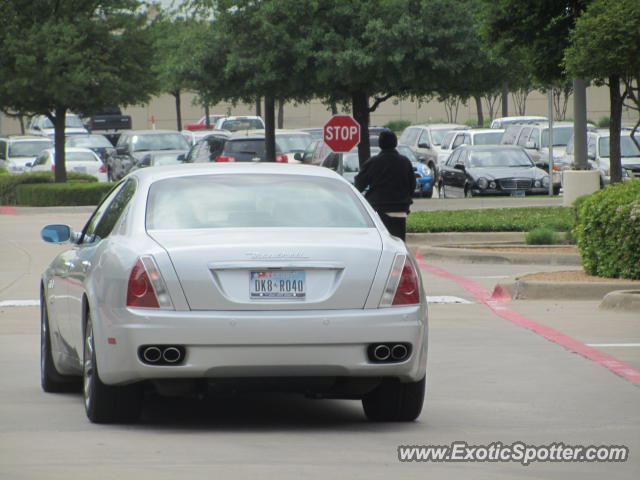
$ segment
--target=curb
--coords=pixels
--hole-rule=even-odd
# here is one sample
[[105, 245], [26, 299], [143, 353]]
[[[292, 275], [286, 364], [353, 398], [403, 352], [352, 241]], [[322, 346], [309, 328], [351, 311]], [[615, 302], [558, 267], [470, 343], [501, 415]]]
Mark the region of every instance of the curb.
[[[637, 282], [633, 283], [617, 282], [552, 282], [524, 281], [516, 277], [507, 281], [498, 283], [496, 289], [500, 288], [508, 292], [512, 299], [547, 300], [592, 300], [604, 297], [612, 292], [620, 291], [621, 290], [639, 292], [633, 298], [637, 300], [637, 307], [640, 312], [640, 293]], [[619, 301], [611, 300], [612, 303], [625, 303]], [[635, 302], [629, 302], [625, 300], [626, 303], [635, 304]]]
[[[419, 247], [425, 257], [432, 259], [446, 259], [452, 261], [467, 263], [486, 263], [509, 264], [527, 264], [550, 265], [573, 266], [581, 266], [581, 259], [579, 254], [571, 253], [555, 253], [551, 254], [541, 253], [515, 252], [509, 252], [471, 249], [464, 246], [458, 246], [452, 245], [447, 247], [437, 246], [427, 246], [419, 245]], [[498, 246], [497, 242], [492, 244], [492, 247]]]
[[604, 310], [628, 311], [633, 312], [640, 312], [640, 289], [636, 289], [632, 290], [618, 290], [608, 293], [601, 302], [598, 308]]

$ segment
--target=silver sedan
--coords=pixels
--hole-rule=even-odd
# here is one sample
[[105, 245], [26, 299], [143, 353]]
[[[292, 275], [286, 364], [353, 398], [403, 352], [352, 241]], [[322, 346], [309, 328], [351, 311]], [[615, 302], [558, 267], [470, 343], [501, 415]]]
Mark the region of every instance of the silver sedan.
[[249, 389], [299, 392], [315, 397], [361, 399], [366, 416], [373, 421], [412, 421], [420, 414], [424, 398], [427, 349], [427, 306], [418, 268], [402, 240], [392, 237], [366, 201], [347, 181], [328, 169], [305, 165], [257, 164], [190, 164], [137, 170], [118, 183], [94, 212], [80, 233], [65, 225], [47, 225], [41, 232], [45, 242], [70, 243], [72, 247], [57, 256], [43, 274], [41, 286], [41, 384], [46, 392], [68, 391], [83, 384], [86, 412], [91, 422], [102, 423], [135, 421], [141, 413], [144, 390], [151, 389], [162, 395], [204, 394]]

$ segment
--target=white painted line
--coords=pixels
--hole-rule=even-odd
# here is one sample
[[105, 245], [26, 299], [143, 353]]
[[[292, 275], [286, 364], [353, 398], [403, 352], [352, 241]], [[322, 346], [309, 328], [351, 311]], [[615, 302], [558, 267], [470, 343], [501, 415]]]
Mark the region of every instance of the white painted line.
[[604, 343], [600, 344], [587, 344], [587, 346], [592, 347], [640, 347], [640, 343]]
[[453, 296], [427, 296], [427, 303], [444, 304], [472, 304], [473, 302], [457, 297]]
[[0, 307], [11, 307], [32, 306], [40, 306], [40, 301], [38, 300], [7, 300], [3, 301], [0, 301]]

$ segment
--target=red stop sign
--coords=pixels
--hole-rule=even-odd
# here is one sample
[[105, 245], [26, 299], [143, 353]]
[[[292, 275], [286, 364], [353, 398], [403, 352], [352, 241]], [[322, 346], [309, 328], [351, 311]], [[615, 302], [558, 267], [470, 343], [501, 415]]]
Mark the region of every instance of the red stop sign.
[[354, 148], [360, 141], [360, 125], [350, 115], [335, 115], [324, 125], [323, 132], [323, 140], [333, 151], [339, 153], [344, 152], [348, 152]]

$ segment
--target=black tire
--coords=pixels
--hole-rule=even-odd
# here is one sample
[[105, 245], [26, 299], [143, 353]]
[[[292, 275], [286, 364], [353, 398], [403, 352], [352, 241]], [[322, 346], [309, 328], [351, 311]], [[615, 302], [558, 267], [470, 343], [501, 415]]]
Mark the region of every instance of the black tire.
[[48, 393], [55, 393], [76, 392], [80, 390], [81, 382], [79, 377], [69, 376], [60, 374], [56, 368], [53, 359], [48, 314], [45, 297], [41, 295], [41, 327], [40, 360], [41, 388]]
[[364, 410], [367, 417], [370, 421], [389, 422], [405, 422], [414, 421], [421, 413], [424, 401], [426, 380], [424, 378], [417, 382], [401, 383], [397, 380], [387, 380], [374, 390], [365, 396], [362, 400]]
[[559, 195], [561, 187], [562, 186], [554, 186], [552, 190], [554, 196], [555, 195]]
[[97, 366], [93, 333], [93, 327], [89, 312], [84, 337], [83, 362], [83, 389], [86, 415], [92, 423], [132, 423], [138, 420], [142, 407], [142, 396], [143, 392], [140, 384], [134, 384], [123, 386], [112, 386], [106, 385], [100, 380]]

